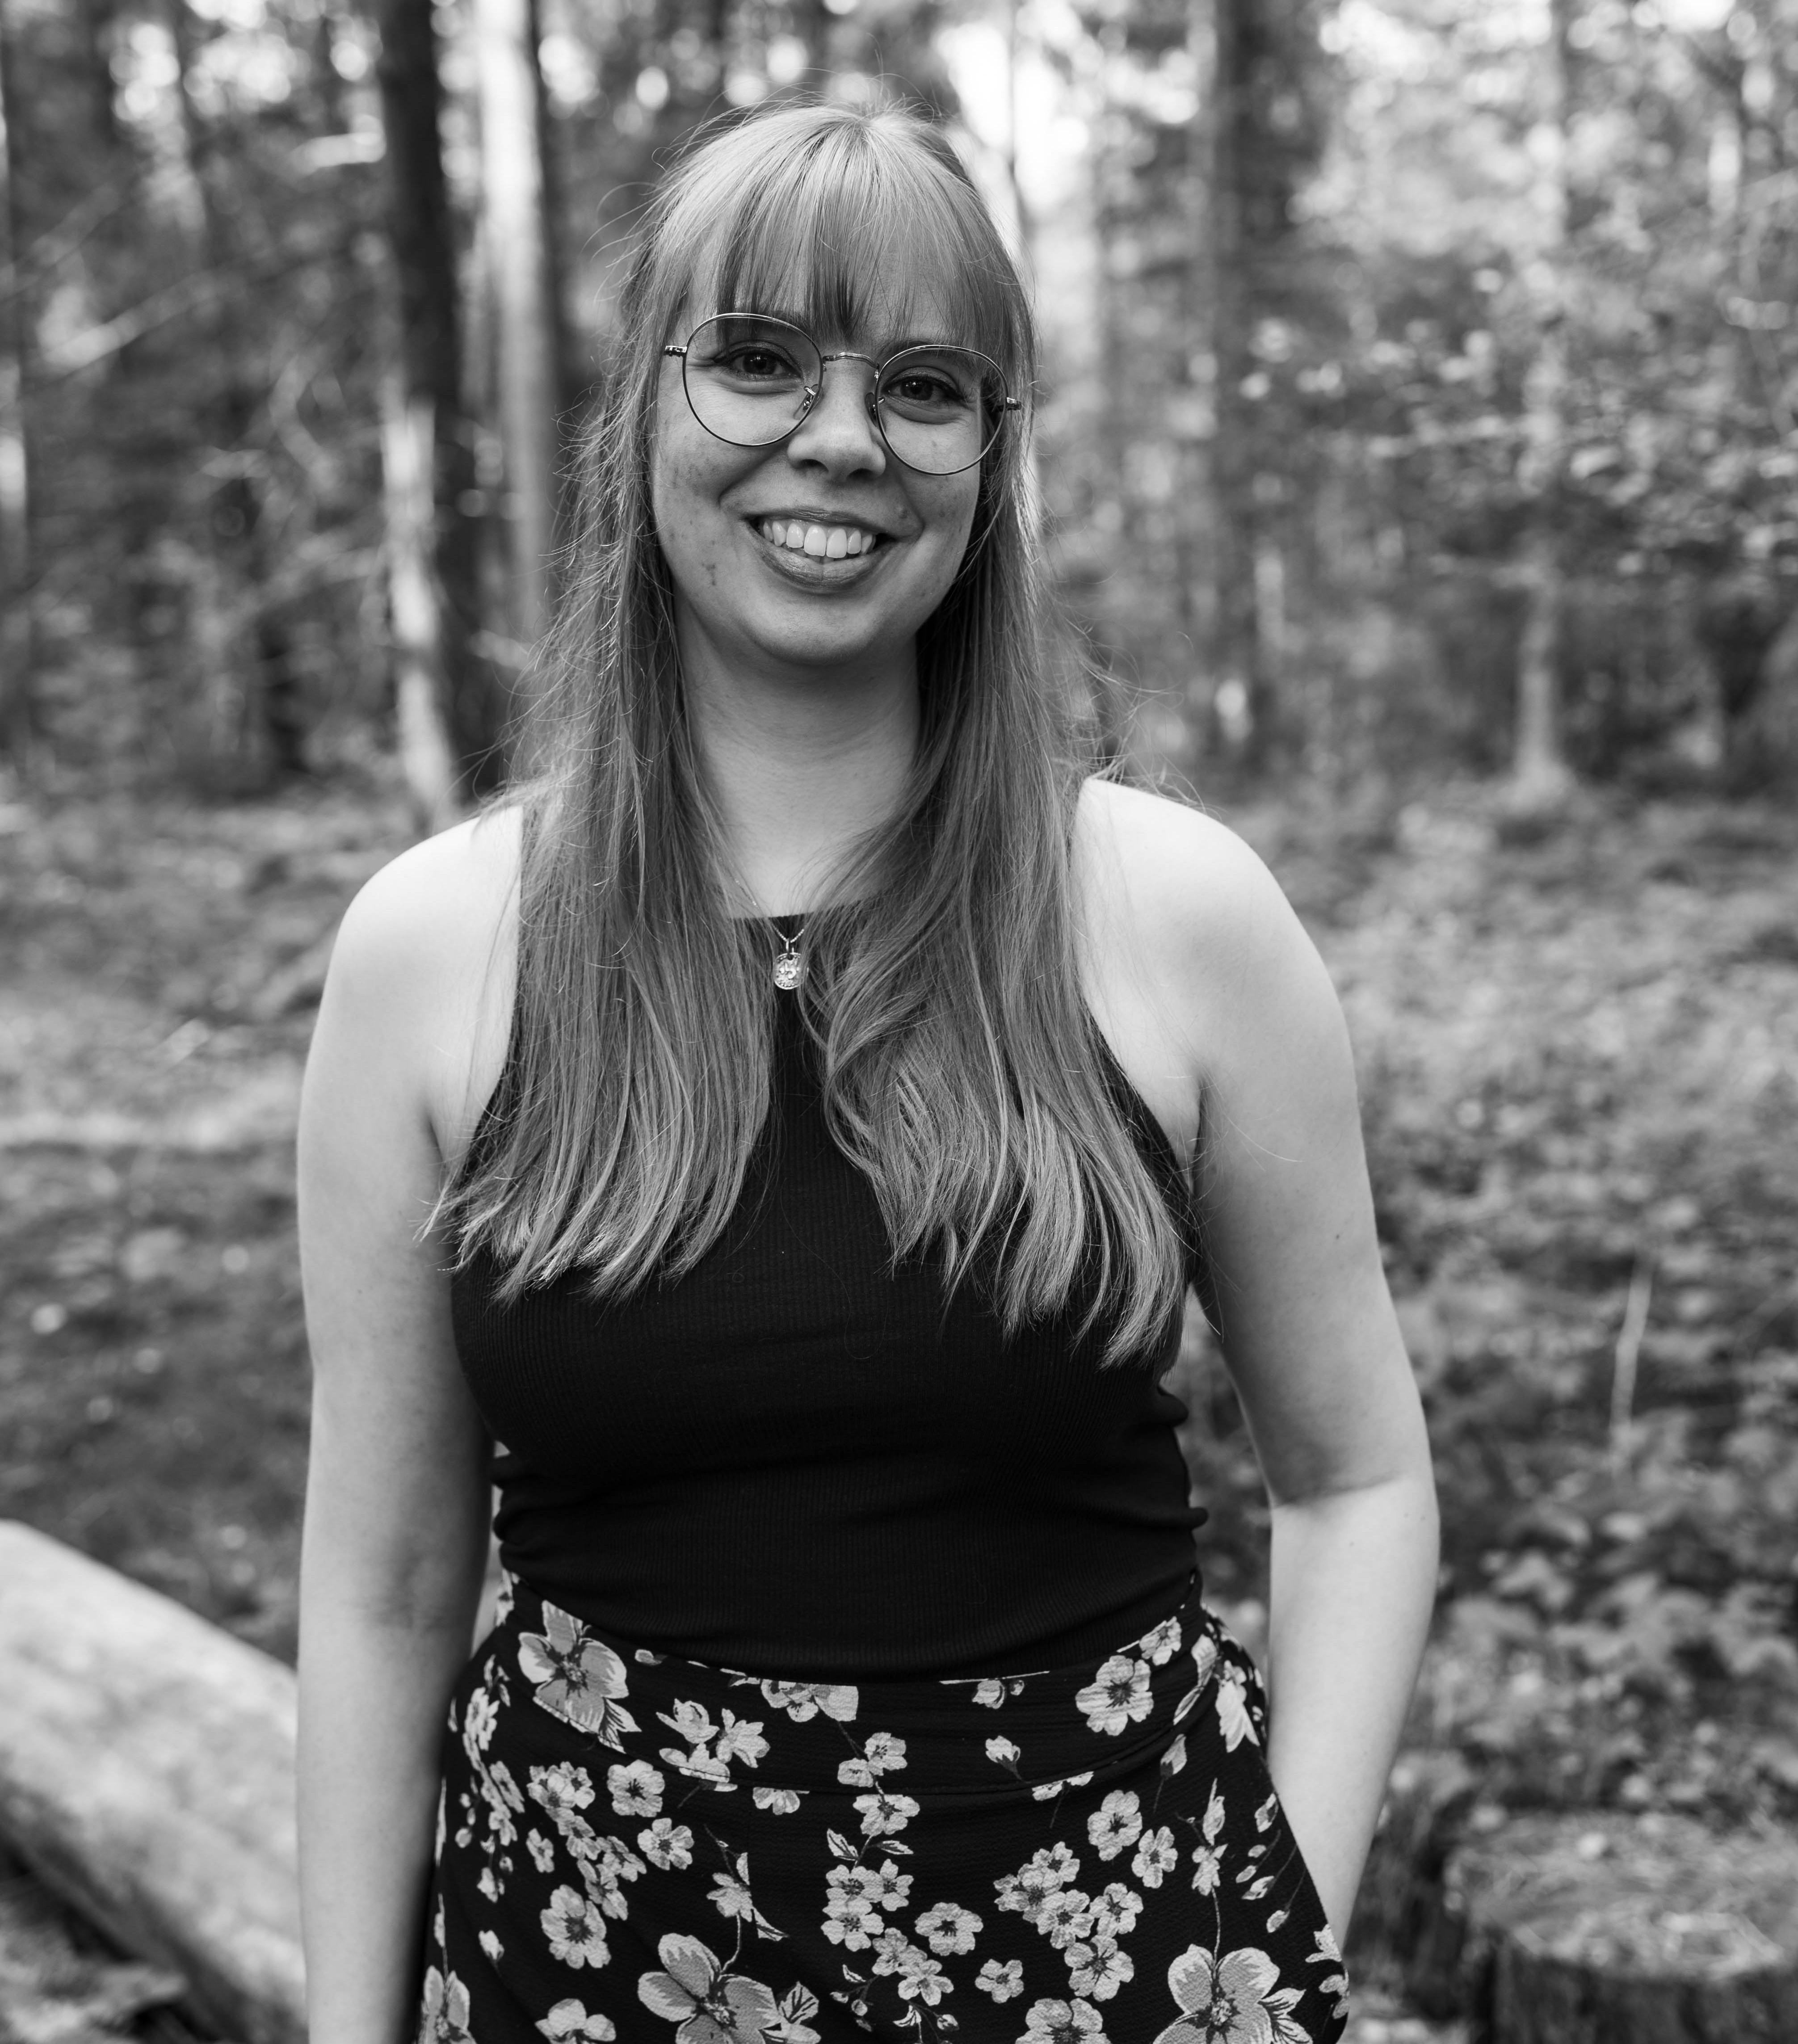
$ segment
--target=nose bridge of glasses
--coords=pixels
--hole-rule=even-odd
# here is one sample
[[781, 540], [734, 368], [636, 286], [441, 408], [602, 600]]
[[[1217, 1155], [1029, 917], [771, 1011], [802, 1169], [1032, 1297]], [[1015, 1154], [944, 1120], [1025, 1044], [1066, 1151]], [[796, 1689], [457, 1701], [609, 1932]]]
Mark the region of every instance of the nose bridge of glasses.
[[842, 350], [818, 353], [819, 371], [815, 382], [807, 390], [800, 416], [801, 422], [816, 417], [823, 398], [828, 368], [832, 363], [852, 361], [866, 363], [870, 372], [859, 410], [864, 410], [868, 418], [878, 423], [876, 397], [879, 372], [883, 365], [874, 358], [856, 351]]

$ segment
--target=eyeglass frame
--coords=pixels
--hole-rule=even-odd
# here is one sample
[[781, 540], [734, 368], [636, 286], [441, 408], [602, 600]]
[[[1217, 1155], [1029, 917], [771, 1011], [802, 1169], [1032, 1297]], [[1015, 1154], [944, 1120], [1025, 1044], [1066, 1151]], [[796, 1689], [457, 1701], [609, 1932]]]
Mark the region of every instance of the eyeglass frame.
[[[948, 343], [919, 343], [899, 349], [881, 361], [856, 351], [824, 352], [809, 330], [778, 316], [747, 312], [715, 313], [698, 322], [682, 344], [663, 345], [661, 355], [681, 359], [683, 394], [693, 417], [705, 432], [726, 445], [751, 449], [779, 447], [805, 424], [823, 394], [824, 370], [833, 362], [852, 359], [866, 363], [874, 372], [866, 391], [867, 412], [888, 454], [913, 474], [940, 478], [963, 473], [980, 465], [997, 442], [1008, 417], [1023, 413], [1022, 400], [1012, 396], [1001, 364], [982, 351]], [[763, 442], [733, 441], [710, 425], [699, 411], [687, 382], [688, 353], [694, 337], [707, 325], [728, 319], [758, 320], [793, 332], [807, 342], [818, 358], [820, 367], [816, 386], [806, 386], [800, 414], [782, 432]], [[917, 469], [893, 448], [881, 417], [876, 394], [884, 371], [909, 354], [923, 355], [950, 348], [988, 363], [996, 375], [1002, 394], [998, 415], [990, 435], [973, 460], [951, 471]]]

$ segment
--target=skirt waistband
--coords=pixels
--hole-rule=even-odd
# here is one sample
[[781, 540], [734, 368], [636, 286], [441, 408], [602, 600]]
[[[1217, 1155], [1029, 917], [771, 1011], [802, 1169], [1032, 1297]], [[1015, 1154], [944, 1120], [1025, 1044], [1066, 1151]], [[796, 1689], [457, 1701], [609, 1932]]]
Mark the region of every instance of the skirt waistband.
[[1099, 1660], [1034, 1673], [833, 1683], [751, 1675], [651, 1652], [605, 1636], [513, 1578], [506, 1579], [495, 1627], [476, 1658], [497, 1655], [538, 1708], [630, 1763], [668, 1769], [701, 1789], [751, 1792], [757, 1803], [826, 1789], [862, 1791], [866, 1799], [1030, 1789], [1042, 1800], [1164, 1750], [1166, 1766], [1182, 1764], [1181, 1724], [1209, 1693], [1224, 1723], [1247, 1718], [1258, 1693], [1247, 1654], [1201, 1601], [1196, 1580], [1178, 1611]]

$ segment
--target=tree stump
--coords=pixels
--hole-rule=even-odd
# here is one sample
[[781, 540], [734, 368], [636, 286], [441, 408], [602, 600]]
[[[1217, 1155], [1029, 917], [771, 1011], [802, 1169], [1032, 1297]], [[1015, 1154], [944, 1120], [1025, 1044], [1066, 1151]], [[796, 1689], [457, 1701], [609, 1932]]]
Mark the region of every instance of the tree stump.
[[1785, 1836], [1719, 1835], [1685, 1818], [1576, 1813], [1519, 1818], [1455, 1850], [1446, 1867], [1447, 1911], [1462, 1927], [1462, 1963], [1477, 2044], [1792, 2044], [1798, 2038], [1798, 1844]]
[[163, 1597], [19, 1524], [0, 1521], [0, 1832], [41, 1879], [129, 1951], [181, 1973], [196, 2011], [222, 2034], [248, 2044], [305, 2044], [304, 1977], [298, 1934], [294, 1803], [294, 1681], [290, 1670]]
[[1412, 1750], [1400, 1754], [1391, 1772], [1381, 1816], [1358, 1892], [1347, 1945], [1352, 1975], [1358, 1985], [1399, 1988], [1427, 2015], [1451, 2015], [1460, 2012], [1458, 1925], [1449, 1929], [1446, 1977], [1443, 1974], [1444, 1868], [1477, 1794], [1477, 1780], [1458, 1753]]

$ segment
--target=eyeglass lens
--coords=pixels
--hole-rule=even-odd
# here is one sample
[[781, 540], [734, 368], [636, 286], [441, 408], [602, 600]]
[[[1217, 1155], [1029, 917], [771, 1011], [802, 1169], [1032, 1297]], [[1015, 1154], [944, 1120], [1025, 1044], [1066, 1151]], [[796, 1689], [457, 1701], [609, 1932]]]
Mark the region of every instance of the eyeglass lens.
[[[816, 399], [825, 367], [820, 351], [802, 328], [761, 315], [724, 314], [703, 321], [688, 340], [683, 365], [685, 390], [696, 418], [715, 437], [744, 448], [773, 444], [795, 430]], [[874, 409], [889, 447], [900, 461], [921, 474], [949, 474], [976, 464], [993, 443], [1004, 416], [1005, 389], [997, 365], [978, 352], [951, 345], [907, 348], [882, 364], [873, 394]]]

